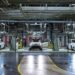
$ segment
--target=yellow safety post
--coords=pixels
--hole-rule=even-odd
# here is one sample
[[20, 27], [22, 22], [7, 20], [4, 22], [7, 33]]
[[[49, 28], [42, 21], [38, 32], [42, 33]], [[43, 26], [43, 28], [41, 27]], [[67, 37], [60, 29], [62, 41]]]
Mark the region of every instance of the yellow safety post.
[[52, 49], [53, 48], [53, 44], [49, 42], [48, 43], [48, 48]]
[[22, 39], [19, 40], [18, 48], [21, 49], [23, 47], [22, 43]]

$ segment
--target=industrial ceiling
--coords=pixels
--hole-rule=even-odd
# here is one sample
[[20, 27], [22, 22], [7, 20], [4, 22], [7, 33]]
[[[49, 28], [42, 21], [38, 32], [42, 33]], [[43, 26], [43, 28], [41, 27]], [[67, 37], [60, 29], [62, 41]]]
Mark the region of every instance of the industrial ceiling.
[[68, 13], [64, 12], [60, 12], [62, 11], [58, 12], [55, 11], [53, 12], [52, 13], [50, 9], [48, 12], [45, 12], [47, 9], [43, 11], [40, 11], [41, 9], [36, 12], [35, 12], [24, 10], [21, 8], [29, 6], [30, 7], [57, 7], [55, 6], [59, 7], [63, 6], [61, 7], [67, 7], [71, 4], [74, 4], [75, 2], [75, 0], [0, 0], [0, 20], [2, 20], [7, 19], [5, 20], [10, 19], [17, 19], [21, 20], [19, 19], [23, 20], [21, 19], [25, 20], [23, 19], [28, 20], [34, 20], [34, 19], [38, 20], [36, 19], [41, 20], [41, 19], [48, 20], [46, 19], [54, 20], [58, 20], [56, 19], [60, 20], [58, 19], [63, 20], [74, 20], [75, 18], [75, 12], [74, 11], [72, 12], [66, 12]]
[[57, 4], [61, 3], [62, 4], [75, 3], [75, 0], [0, 0], [0, 5], [3, 5], [1, 6], [6, 5], [16, 5], [16, 6], [21, 3], [26, 5], [27, 3], [30, 4], [36, 5], [37, 4], [45, 4], [46, 3], [50, 5], [51, 4]]

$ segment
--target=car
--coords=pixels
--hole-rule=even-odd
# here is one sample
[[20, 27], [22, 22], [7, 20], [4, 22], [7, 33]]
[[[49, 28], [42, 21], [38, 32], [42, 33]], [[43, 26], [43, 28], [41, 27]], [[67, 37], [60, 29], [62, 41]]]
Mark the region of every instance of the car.
[[75, 39], [70, 39], [70, 43], [68, 45], [68, 49], [75, 50]]
[[43, 42], [42, 44], [43, 48], [48, 48], [48, 42]]
[[75, 4], [69, 4], [70, 7], [75, 7]]
[[2, 42], [0, 38], [0, 49], [6, 48], [5, 47], [5, 43], [3, 41]]
[[29, 45], [29, 50], [34, 50], [35, 49], [36, 50], [37, 49], [42, 51], [42, 44], [40, 40], [41, 39], [35, 38], [34, 40], [33, 38]]

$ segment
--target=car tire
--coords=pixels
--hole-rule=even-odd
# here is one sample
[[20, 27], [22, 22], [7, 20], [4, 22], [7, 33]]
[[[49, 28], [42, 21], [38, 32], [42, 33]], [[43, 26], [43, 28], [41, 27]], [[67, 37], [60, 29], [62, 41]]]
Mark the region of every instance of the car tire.
[[39, 48], [42, 52], [42, 48], [40, 47]]
[[29, 50], [30, 52], [32, 49], [32, 47], [30, 47]]

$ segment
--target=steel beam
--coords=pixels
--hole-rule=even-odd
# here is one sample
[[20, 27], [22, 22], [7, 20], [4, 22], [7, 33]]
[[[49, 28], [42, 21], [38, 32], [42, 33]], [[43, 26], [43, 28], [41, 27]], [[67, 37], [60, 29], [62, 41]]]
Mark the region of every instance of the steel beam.
[[2, 0], [3, 3], [7, 5], [9, 5], [9, 4], [8, 0]]
[[38, 20], [0, 20], [0, 23], [7, 23], [5, 22], [10, 23], [36, 23], [34, 22], [41, 23], [75, 23], [75, 21], [63, 21], [57, 20], [58, 21], [54, 20], [50, 21], [52, 20], [40, 20], [42, 21]]
[[24, 12], [62, 12], [60, 13], [65, 12], [75, 12], [75, 7], [33, 7], [23, 6], [21, 7]]

